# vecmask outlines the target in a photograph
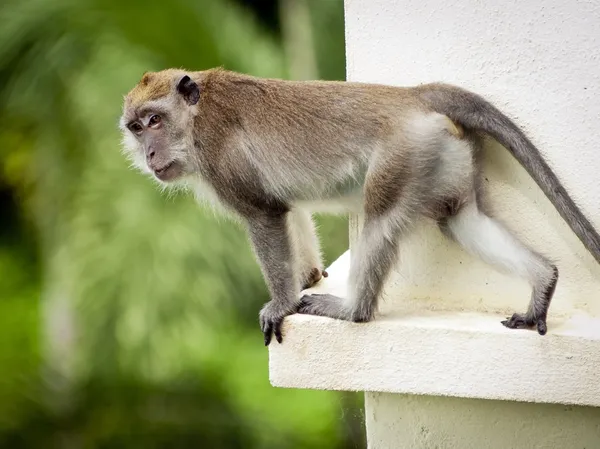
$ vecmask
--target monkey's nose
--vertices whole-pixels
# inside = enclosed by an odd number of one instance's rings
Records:
[[[148,161],[152,160],[155,155],[155,150],[151,148],[150,148],[147,154],[147,157]]]

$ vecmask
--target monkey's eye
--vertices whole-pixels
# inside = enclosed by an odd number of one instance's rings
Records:
[[[158,126],[161,122],[161,117],[158,115],[152,115],[150,118],[149,122],[149,126],[154,128]]]
[[[143,128],[139,123],[135,122],[130,125],[129,128],[134,134],[140,134],[143,130]]]

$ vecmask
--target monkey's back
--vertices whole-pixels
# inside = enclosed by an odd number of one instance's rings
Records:
[[[228,139],[229,150],[247,159],[260,173],[266,187],[282,196],[321,196],[325,190],[353,189],[353,179],[360,183],[372,154],[393,134],[406,115],[423,108],[411,89],[370,84],[333,81],[293,81],[258,78],[231,72],[219,70],[207,74],[201,106],[204,115],[210,114],[212,122],[227,123],[235,137]]]

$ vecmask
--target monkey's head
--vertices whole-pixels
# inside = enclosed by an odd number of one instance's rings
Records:
[[[135,166],[142,171],[151,174],[161,182],[166,183],[175,181],[194,172],[193,147],[193,124],[200,95],[200,86],[192,79],[198,74],[181,70],[170,69],[157,72],[146,72],[138,84],[126,95],[120,125],[123,136],[123,145],[125,153]]]

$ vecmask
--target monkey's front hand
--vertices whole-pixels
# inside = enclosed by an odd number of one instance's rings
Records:
[[[277,302],[272,300],[264,305],[259,315],[261,329],[264,335],[264,340],[265,346],[269,345],[272,338],[273,333],[278,343],[282,343],[282,337],[281,328],[285,317],[296,312],[296,306],[292,308],[281,302]]]

